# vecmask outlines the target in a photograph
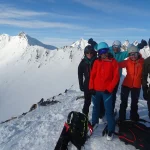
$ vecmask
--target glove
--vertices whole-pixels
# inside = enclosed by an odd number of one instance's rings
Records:
[[[80,89],[83,93],[84,92],[84,88],[82,87],[80,87]]]
[[[112,94],[107,90],[105,90],[104,93],[107,94]]]
[[[96,93],[97,92],[93,89],[90,90],[91,95],[95,95]]]
[[[144,46],[142,47],[147,46],[147,42],[146,41],[142,39],[141,42],[141,44]]]
[[[91,38],[88,40],[88,44],[89,44],[94,48],[96,44],[97,46],[97,43]]]
[[[143,97],[147,102],[148,98],[148,92],[147,91],[143,91]]]
[[[92,44],[93,43],[93,39],[91,38],[88,40],[88,44]]]

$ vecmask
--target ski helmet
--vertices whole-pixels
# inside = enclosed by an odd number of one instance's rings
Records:
[[[91,53],[95,54],[96,53],[93,47],[94,46],[88,45],[84,48],[84,54],[91,52]]]
[[[109,51],[109,47],[107,43],[103,42],[99,43],[97,46],[99,56],[100,55],[108,52]]]
[[[112,47],[116,47],[120,48],[121,46],[121,42],[119,40],[115,40],[112,45]]]
[[[127,51],[128,49],[128,53],[133,53],[131,52],[135,53],[139,52],[138,47],[132,44],[128,47]]]

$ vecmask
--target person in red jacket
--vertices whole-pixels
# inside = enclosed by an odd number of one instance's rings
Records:
[[[140,93],[141,85],[142,73],[144,60],[140,54],[139,53],[138,47],[131,45],[128,49],[129,57],[128,59],[123,61],[119,63],[119,67],[122,68],[126,68],[127,74],[122,84],[121,93],[121,101],[119,113],[119,121],[122,121],[126,119],[126,110],[128,102],[128,98],[130,91],[131,93],[131,104],[130,119],[133,120],[137,121],[139,119],[138,110],[138,101]]]
[[[99,49],[98,52],[99,58],[94,62],[93,67],[91,71],[89,84],[89,88],[91,92],[93,95],[92,100],[93,104],[92,119],[92,124],[93,126],[99,122],[100,104],[101,101],[103,100],[106,113],[106,117],[108,122],[108,129],[107,140],[112,140],[114,129],[115,131],[115,122],[113,113],[112,102],[112,93],[115,87],[119,80],[119,67],[117,61],[108,53],[109,49],[109,48],[107,44],[108,43],[102,42],[97,45],[99,45]]]

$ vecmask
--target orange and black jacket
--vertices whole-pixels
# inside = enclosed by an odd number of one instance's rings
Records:
[[[134,61],[132,61],[129,57],[128,59],[123,61],[119,63],[119,67],[122,68],[126,68],[127,74],[122,84],[124,86],[126,86],[130,88],[141,88],[142,75],[143,67],[144,60],[141,55],[139,59],[138,60]]]

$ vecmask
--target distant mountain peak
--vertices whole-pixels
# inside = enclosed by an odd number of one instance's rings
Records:
[[[44,48],[52,50],[57,48],[57,47],[50,45],[45,44],[36,39],[31,37],[27,34],[25,32],[21,31],[18,35],[19,37],[24,38],[27,40],[28,45],[33,46],[37,46],[35,45],[39,46],[44,47]]]
[[[17,35],[21,37],[26,37],[26,33],[22,31],[23,32],[21,32]]]
[[[73,47],[77,47],[79,49],[84,49],[86,45],[87,46],[88,45],[88,41],[83,39],[84,38],[82,38],[78,40],[71,45]]]

